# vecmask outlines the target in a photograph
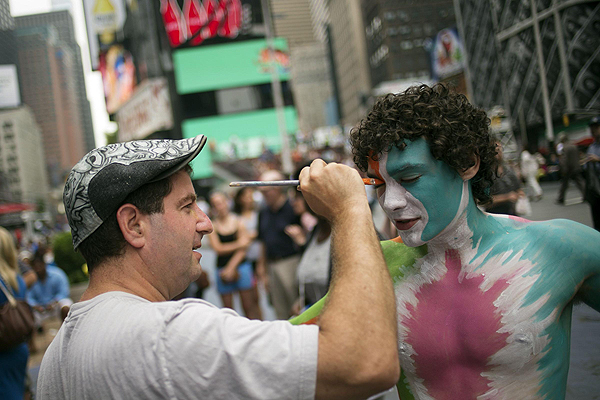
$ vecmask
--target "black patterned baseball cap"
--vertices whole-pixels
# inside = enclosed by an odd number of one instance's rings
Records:
[[[66,181],[63,196],[65,211],[71,229],[74,249],[89,236],[119,207],[129,194],[146,184],[168,177],[181,169],[196,157],[206,143],[206,136],[200,135],[193,138],[178,140],[143,140],[112,144],[92,150],[87,154],[73,167]]]

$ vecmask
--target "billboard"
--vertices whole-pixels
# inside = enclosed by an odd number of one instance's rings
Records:
[[[18,80],[17,70],[16,65],[12,64],[0,65],[0,108],[16,107],[21,104],[20,94]]]
[[[99,67],[99,54],[108,50],[110,46],[117,43],[117,37],[121,32],[126,19],[126,11],[125,0],[83,0],[85,18],[92,69],[97,71]]]
[[[171,129],[173,126],[173,118],[167,80],[162,77],[143,81],[136,89],[131,99],[121,106],[116,115],[116,121],[119,127],[118,134],[119,141],[126,141],[144,139],[151,134],[158,131]]]
[[[214,143],[214,156],[219,159],[235,158],[240,159],[257,157],[262,153],[263,145],[276,152],[281,148],[281,142],[275,109],[267,109],[258,111],[187,120],[182,123],[183,138],[188,138],[203,134],[207,136],[210,145],[192,161],[193,172],[192,179],[199,179],[212,177],[212,153],[208,149]],[[296,132],[298,128],[296,109],[290,106],[284,108],[285,121],[288,132]]]
[[[274,41],[274,57],[271,57],[267,47],[267,42],[263,39],[244,41],[225,44],[177,50],[173,52],[173,59],[177,93],[182,94],[194,93],[227,88],[262,84],[271,82],[270,68],[275,67],[278,71],[280,80],[290,80],[289,72],[290,64],[288,48],[286,40],[278,37]]]
[[[445,29],[438,32],[434,39],[430,52],[432,69],[432,76],[434,80],[440,80],[457,74],[463,71],[464,67],[464,49],[457,32],[455,28]]]
[[[264,36],[264,30],[260,0],[160,0],[160,12],[169,43],[172,48],[195,46],[199,45],[208,40],[212,44],[218,43],[221,39],[228,40],[235,39],[239,36],[246,38]]]
[[[107,112],[111,114],[115,113],[123,103],[125,103],[132,96],[134,88],[136,84],[135,68],[131,54],[120,45],[114,45],[106,52],[101,53],[99,59],[99,69],[102,76]]]

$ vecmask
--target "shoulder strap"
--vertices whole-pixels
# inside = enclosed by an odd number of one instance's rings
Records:
[[[0,276],[0,283],[1,281],[0,287],[3,292],[7,298],[12,307],[16,306],[16,301],[12,293],[11,294],[12,290],[9,290],[8,287],[2,278]]]

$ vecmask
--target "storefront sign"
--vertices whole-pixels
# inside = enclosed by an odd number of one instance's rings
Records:
[[[120,108],[116,115],[116,120],[119,126],[118,135],[119,141],[126,141],[144,139],[149,135],[157,131],[171,129],[173,125],[172,111],[167,82],[165,78],[157,78],[142,82],[136,89],[131,99]]]

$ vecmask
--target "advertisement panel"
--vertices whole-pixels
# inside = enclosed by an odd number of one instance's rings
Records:
[[[84,11],[92,69],[97,71],[99,67],[99,59],[101,52],[107,51],[109,47],[117,42],[118,36],[121,32],[126,19],[126,8],[124,0],[83,0]]]
[[[264,28],[260,0],[160,0],[160,11],[164,28],[171,47],[173,48],[197,46],[203,43],[213,44],[234,39],[246,39],[254,37],[264,37]]]
[[[281,139],[278,127],[275,109],[268,109],[245,113],[187,120],[182,123],[183,138],[187,138],[203,134],[207,136],[209,144],[192,162],[193,172],[192,179],[200,179],[212,176],[212,157],[219,159],[241,159],[258,157],[262,152],[264,144],[273,151],[278,152],[281,147]],[[295,108],[290,106],[284,108],[287,132],[296,132],[298,128],[297,121],[297,114]],[[214,149],[214,155],[209,151],[209,147]]]
[[[440,30],[434,39],[430,52],[432,71],[432,76],[434,80],[438,81],[457,74],[463,71],[464,67],[464,51],[462,43],[455,28]]]
[[[19,106],[21,103],[18,80],[17,69],[15,64],[8,64],[6,65],[0,65],[0,108],[15,107]]]
[[[120,45],[114,45],[109,48],[107,52],[100,53],[99,62],[99,69],[102,76],[107,112],[111,114],[115,113],[123,103],[130,99],[136,84],[135,68],[131,54]]]
[[[119,110],[116,114],[116,121],[119,127],[118,134],[119,141],[126,141],[143,139],[156,131],[172,129],[173,125],[173,119],[167,81],[166,78],[157,78],[143,81],[136,89],[131,99],[121,106]]]
[[[278,71],[280,80],[284,81],[289,79],[290,62],[287,41],[282,38],[275,38],[274,43],[274,57],[270,57],[266,41],[262,39],[178,50],[173,52],[173,59],[177,91],[180,94],[194,93],[226,88],[263,84],[271,82],[270,68],[275,67]]]

